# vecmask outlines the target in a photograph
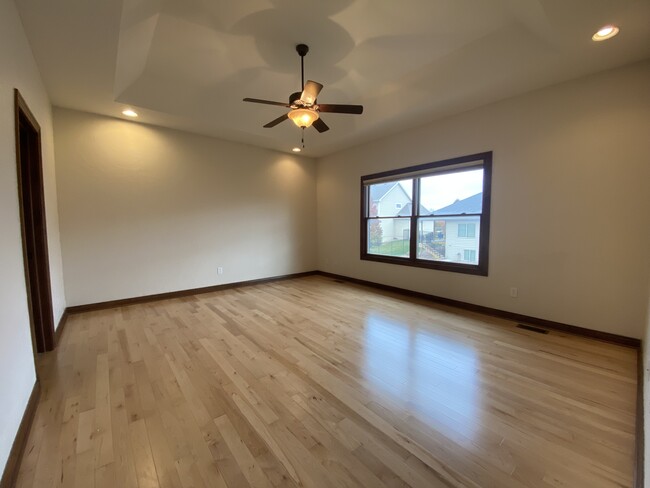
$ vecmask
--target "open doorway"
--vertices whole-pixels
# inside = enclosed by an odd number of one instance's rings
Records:
[[[40,126],[17,89],[15,89],[15,120],[18,190],[22,231],[24,264],[33,343],[35,352],[40,353],[52,350],[55,346],[55,339],[52,306],[46,224]]]

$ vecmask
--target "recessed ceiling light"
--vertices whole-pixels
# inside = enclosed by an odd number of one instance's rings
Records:
[[[126,109],[122,111],[122,114],[129,117],[137,117],[138,115],[134,110],[130,109]]]
[[[292,148],[292,151],[296,153],[301,152],[301,148],[297,147],[293,147],[295,148]]]
[[[619,33],[619,28],[613,25],[607,25],[598,30],[592,37],[592,40],[597,41],[601,41],[609,39],[615,36]]]

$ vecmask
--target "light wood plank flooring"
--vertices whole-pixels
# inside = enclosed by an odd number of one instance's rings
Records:
[[[438,306],[316,276],[71,316],[58,351],[38,359],[43,392],[20,470],[18,487],[295,487],[590,487],[628,487],[632,486],[635,426],[636,350],[552,332],[546,336],[515,328],[511,322]]]

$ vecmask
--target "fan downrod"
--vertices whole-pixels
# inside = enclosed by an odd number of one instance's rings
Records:
[[[295,47],[297,52],[300,56],[301,64],[301,91],[304,90],[305,83],[304,76],[304,59],[305,55],[309,52],[309,47],[305,44],[299,44]]]

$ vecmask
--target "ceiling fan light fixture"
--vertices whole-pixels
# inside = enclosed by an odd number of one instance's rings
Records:
[[[362,114],[363,106],[359,105],[337,104],[316,104],[317,98],[324,85],[309,79],[304,83],[304,57],[309,50],[308,45],[300,44],[295,47],[301,59],[301,72],[302,92],[296,92],[289,95],[289,103],[244,97],[243,101],[284,107],[292,109],[263,126],[265,128],[272,128],[288,119],[292,120],[297,127],[304,129],[312,126],[320,133],[328,131],[329,127],[320,117],[319,112],[347,114]]]
[[[299,108],[292,110],[288,113],[288,117],[293,121],[296,126],[301,127],[307,128],[311,126],[319,117],[318,113],[314,110],[303,108]]]

